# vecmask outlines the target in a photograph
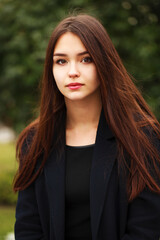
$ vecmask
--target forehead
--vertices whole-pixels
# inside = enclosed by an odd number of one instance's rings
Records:
[[[77,35],[70,32],[67,32],[60,36],[60,37],[57,41],[54,49],[54,53],[60,52],[64,53],[77,52],[77,53],[82,51],[86,51],[86,49],[79,37]]]

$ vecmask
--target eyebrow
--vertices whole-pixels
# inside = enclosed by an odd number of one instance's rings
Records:
[[[67,54],[63,53],[56,53],[52,56],[67,56]],[[79,53],[78,52],[77,56],[81,56],[89,53],[87,52],[89,51],[84,51]]]

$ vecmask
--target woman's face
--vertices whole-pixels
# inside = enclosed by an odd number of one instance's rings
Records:
[[[95,64],[94,64],[90,55],[78,36],[72,33],[68,32],[60,37],[57,42],[53,54],[53,73],[55,81],[59,90],[64,96],[65,100],[70,100],[74,101],[87,99],[99,95],[99,86],[100,84],[97,76],[97,72]]]

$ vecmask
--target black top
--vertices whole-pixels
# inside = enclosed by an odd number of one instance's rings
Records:
[[[84,239],[88,240],[92,239],[91,235],[90,214],[90,173],[92,157],[94,146],[94,144],[86,146],[66,146],[66,185],[65,198],[66,196],[65,203],[66,204],[65,211],[65,232],[66,240],[79,240]]]

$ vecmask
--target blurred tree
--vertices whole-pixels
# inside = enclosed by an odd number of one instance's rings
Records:
[[[102,9],[101,13],[99,12],[104,23],[127,69],[137,80],[136,83],[142,91],[145,98],[149,104],[156,116],[160,119],[160,69],[159,65],[160,59],[160,15],[160,2],[156,0],[150,1],[136,0],[120,1],[116,1],[116,3],[109,2],[104,5],[102,0],[100,0],[97,6]]]
[[[159,45],[160,39],[160,2],[157,0],[126,0],[122,1],[118,0],[114,2],[110,0],[104,2],[103,0],[60,0],[43,0],[34,2],[30,0],[25,1],[17,0],[0,0],[0,19],[1,23],[0,30],[0,42],[1,46],[0,51],[0,121],[12,126],[18,133],[36,114],[33,110],[36,106],[39,99],[38,84],[42,74],[46,48],[51,33],[56,24],[65,16],[74,10],[91,14],[98,17],[105,26],[128,71],[137,79],[136,84],[143,89],[144,96],[158,118],[160,119],[160,72],[159,63],[160,49]]]
[[[47,38],[49,37],[51,23],[54,28],[55,18],[54,10],[56,7],[56,1],[48,3],[44,0],[35,4],[31,0],[25,1],[13,0],[7,1],[5,0],[0,2],[0,19],[3,23],[0,28],[1,47],[0,52],[1,56],[0,63],[0,71],[1,75],[0,86],[0,100],[1,104],[0,111],[1,121],[13,126],[17,130],[23,128],[27,121],[31,118],[33,114],[32,110],[37,101],[37,91],[38,83],[42,73]]]

